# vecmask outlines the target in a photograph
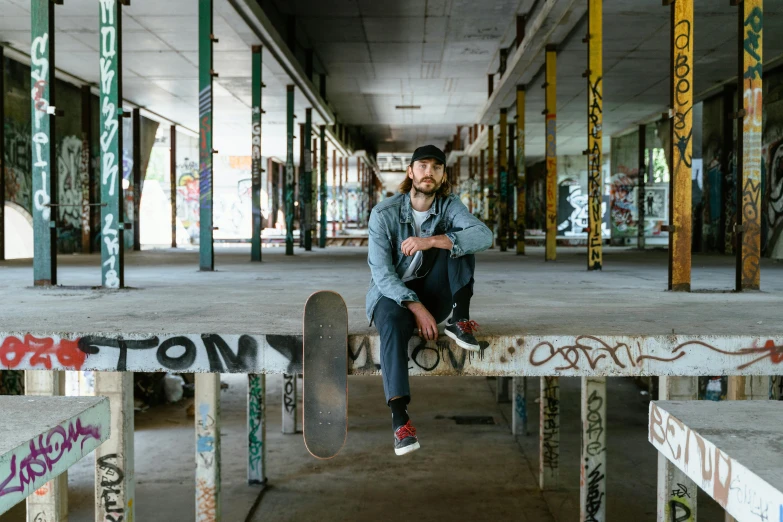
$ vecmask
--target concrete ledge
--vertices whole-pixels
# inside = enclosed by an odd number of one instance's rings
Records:
[[[739,522],[783,520],[783,448],[780,444],[780,420],[783,416],[783,405],[775,401],[736,401],[722,402],[700,401],[658,401],[650,403],[648,439],[658,451],[682,471]],[[695,500],[696,491],[689,494]]]
[[[781,373],[783,358],[783,337],[717,336],[556,336],[485,336],[479,338],[483,348],[480,352],[466,352],[444,336],[437,341],[427,343],[416,337],[412,338],[408,350],[411,375],[566,376],[747,375],[773,375]],[[219,372],[254,373],[301,373],[302,336],[293,335],[253,334],[184,334],[180,335],[75,333],[11,333],[0,333],[0,369],[128,371]],[[349,374],[379,374],[380,342],[378,335],[350,335],[349,340]]]
[[[0,400],[3,421],[0,425],[0,514],[5,512],[49,481],[62,473],[84,456],[92,451],[110,436],[110,417],[109,400],[104,397],[58,397],[2,396]]]

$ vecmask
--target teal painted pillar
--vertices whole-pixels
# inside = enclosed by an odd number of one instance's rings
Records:
[[[302,223],[301,231],[304,235],[304,245],[305,251],[312,251],[312,223],[313,219],[312,204],[312,147],[311,143],[312,129],[312,109],[307,107],[305,119],[304,132],[302,137],[303,151],[302,166],[303,164],[302,184],[301,188],[303,196],[303,207],[304,223]]]
[[[101,218],[100,222],[101,240],[102,286],[115,289],[124,287],[124,246],[122,176],[121,164],[122,158],[122,125],[118,118],[124,115],[121,106],[122,97],[121,24],[121,4],[111,0],[99,2],[100,24],[99,44],[100,48],[100,171],[101,193]]]
[[[284,198],[285,202],[286,240],[286,255],[294,255],[293,237],[294,217],[294,168],[293,161],[294,107],[294,85],[287,85],[287,149],[285,173],[285,194]]]
[[[212,79],[215,74],[213,68],[213,43],[215,39],[213,33],[213,0],[199,0],[199,130],[200,138],[199,161],[200,168],[199,181],[199,215],[200,223],[199,262],[201,271],[214,271],[213,223],[213,141],[212,136],[213,116],[212,112],[213,104]]]
[[[327,175],[326,171],[327,167],[327,151],[325,130],[325,126],[321,124],[320,129],[321,154],[320,159],[320,203],[321,207],[320,214],[320,223],[319,248],[326,248],[327,230]]]
[[[247,411],[248,433],[248,469],[247,476],[248,484],[259,484],[264,485],[266,481],[266,403],[265,399],[266,383],[264,374],[248,374],[248,396]]]
[[[252,182],[252,228],[251,251],[251,261],[262,261],[261,233],[262,229],[261,200],[261,192],[262,158],[261,149],[262,98],[263,83],[262,78],[262,45],[252,46],[252,170],[251,174]]]
[[[55,122],[53,112],[55,106],[53,82],[54,60],[54,3],[50,0],[31,0],[31,91],[32,173],[34,248],[34,286],[41,286],[57,285],[56,236],[56,210],[53,214],[51,205],[56,204],[56,177],[55,150],[52,141],[55,135]]]

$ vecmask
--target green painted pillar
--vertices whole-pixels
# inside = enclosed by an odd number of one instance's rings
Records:
[[[116,2],[99,2],[100,24],[99,44],[100,48],[100,157],[101,213],[100,228],[101,234],[102,285],[107,288],[122,288],[124,284],[124,246],[122,176],[122,125],[118,118],[124,115],[121,106],[122,99],[121,82],[122,65],[121,56],[121,5]]]
[[[320,216],[319,248],[326,248],[327,230],[327,172],[327,152],[326,143],[325,126],[321,124],[320,129],[321,152],[320,179],[320,203],[321,207]]]
[[[261,200],[261,188],[262,162],[261,145],[262,101],[262,45],[252,46],[252,170],[251,174],[252,180],[252,228],[251,251],[251,261],[262,261],[261,233],[262,229]]]
[[[55,107],[52,76],[55,67],[54,60],[54,3],[50,0],[31,0],[31,89],[32,175],[34,248],[34,286],[57,285],[56,234],[56,211],[52,212],[52,205],[56,204],[56,177],[55,151],[52,141],[55,134],[55,120],[51,110]]]
[[[212,132],[213,120],[212,109],[213,103],[212,80],[214,75],[213,66],[213,0],[199,0],[199,129],[200,139],[199,162],[200,167],[199,180],[199,209],[200,223],[199,262],[201,271],[214,271],[213,223],[213,174],[212,170],[213,162],[213,145]]]
[[[4,81],[5,71],[4,46],[0,45],[0,260],[5,260],[5,244],[4,229],[5,217],[4,213],[5,197],[5,140],[4,131],[5,113],[4,109],[5,87]]]
[[[311,142],[312,130],[312,109],[307,107],[305,120],[304,131],[302,138],[303,150],[303,158],[302,163],[304,170],[302,177],[302,183],[304,214],[304,223],[302,224],[301,231],[304,235],[304,247],[306,251],[312,251],[312,223],[313,219],[312,204],[312,146]]]
[[[287,149],[285,175],[285,194],[284,198],[285,202],[286,240],[286,255],[294,255],[293,235],[294,219],[294,179],[293,150],[294,126],[294,85],[287,85]]]

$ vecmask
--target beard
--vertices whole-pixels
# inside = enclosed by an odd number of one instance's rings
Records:
[[[436,194],[440,187],[442,183],[440,184],[436,183],[434,179],[430,178],[424,178],[431,181],[432,188],[428,189],[423,187],[419,181],[418,183],[414,180],[412,185],[414,190],[414,195],[420,194],[426,197],[430,197]]]

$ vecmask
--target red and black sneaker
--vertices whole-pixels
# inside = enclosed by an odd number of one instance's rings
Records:
[[[480,346],[473,334],[475,332],[479,329],[479,325],[475,321],[469,320],[458,320],[451,324],[445,327],[445,334],[456,341],[457,345],[466,350],[476,351],[480,351]]]
[[[416,450],[420,448],[418,440],[416,436],[416,430],[411,423],[409,419],[405,424],[396,429],[394,436],[394,446],[396,455],[403,455]]]

